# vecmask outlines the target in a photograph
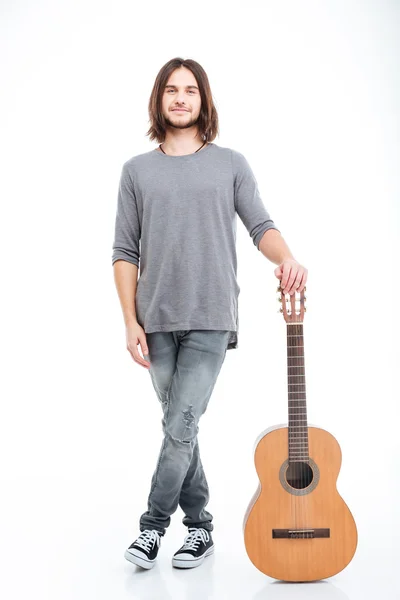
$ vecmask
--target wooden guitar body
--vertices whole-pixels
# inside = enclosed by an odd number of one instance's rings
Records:
[[[260,484],[250,503],[245,515],[243,526],[245,547],[250,560],[261,572],[276,579],[295,582],[312,581],[333,576],[346,567],[354,555],[357,545],[357,531],[354,519],[347,505],[337,491],[336,485],[341,463],[341,449],[335,438],[326,430],[313,426],[308,426],[308,463],[297,464],[295,471],[291,474],[288,470],[288,425],[279,425],[266,430],[257,438],[254,456],[255,464]]]

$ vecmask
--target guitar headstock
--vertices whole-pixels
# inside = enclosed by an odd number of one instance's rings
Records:
[[[283,294],[283,290],[280,284],[276,291],[281,293],[277,299],[283,304],[279,311],[284,314],[284,318],[287,323],[302,323],[304,318],[304,313],[306,310],[305,303],[306,297],[304,294],[306,287],[300,292],[296,292],[292,295],[288,294]]]

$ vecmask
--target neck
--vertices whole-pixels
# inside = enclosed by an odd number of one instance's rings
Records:
[[[287,363],[288,371],[287,375],[288,379],[288,418],[289,452],[289,462],[301,461],[305,461],[309,459],[306,395],[305,372],[303,325],[301,322],[296,324],[287,324]]]
[[[175,136],[167,135],[164,142],[162,142],[162,147],[165,153],[172,155],[183,155],[193,153],[195,152],[204,145],[205,148],[207,144],[205,144],[203,139],[199,136],[187,138],[178,138]]]

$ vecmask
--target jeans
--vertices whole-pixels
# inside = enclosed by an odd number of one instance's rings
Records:
[[[213,530],[213,515],[205,509],[209,499],[209,489],[201,460],[198,440],[199,422],[201,415],[205,412],[219,373],[225,358],[230,331],[222,330],[178,330],[180,331],[146,333],[149,354],[144,356],[146,360],[150,360],[150,374],[152,383],[163,411],[162,428],[164,435],[156,467],[152,477],[147,509],[140,517],[140,530],[149,529],[156,529],[161,535],[165,535],[166,529],[170,524],[172,515],[179,505],[185,514],[182,523],[188,527],[202,527],[209,531]]]

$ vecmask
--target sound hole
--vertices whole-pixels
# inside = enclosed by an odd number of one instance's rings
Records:
[[[301,462],[294,462],[290,463],[286,472],[286,480],[290,486],[296,489],[303,489],[309,486],[313,478],[313,472],[309,464]]]

